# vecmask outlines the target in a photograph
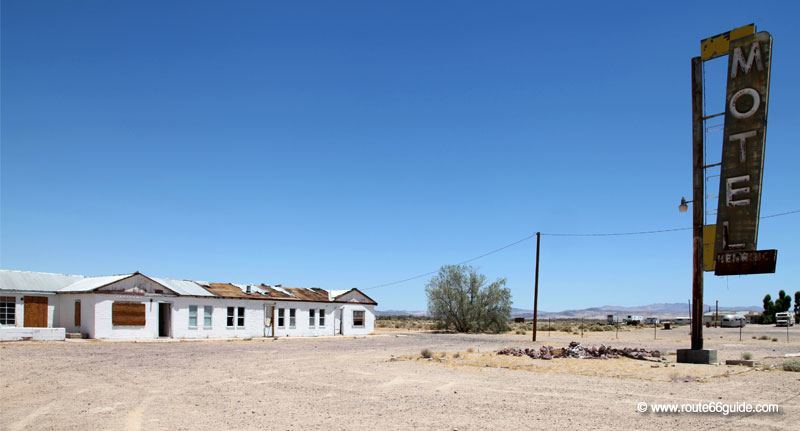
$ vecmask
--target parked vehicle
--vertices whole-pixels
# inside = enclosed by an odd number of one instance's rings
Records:
[[[659,324],[660,323],[660,319],[656,317],[648,317],[644,319],[644,324],[649,325]]]
[[[789,312],[780,312],[775,314],[776,326],[794,326],[794,316]]]
[[[721,319],[720,326],[723,327],[744,327],[746,324],[746,320],[744,316],[736,315],[726,315]]]
[[[626,324],[629,325],[638,325],[642,323],[644,319],[642,316],[633,315],[629,315],[624,319],[623,319]]]

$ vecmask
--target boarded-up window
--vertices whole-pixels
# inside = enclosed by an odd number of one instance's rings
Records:
[[[74,306],[74,326],[80,326],[81,324],[81,302],[79,301],[75,301]]]
[[[146,307],[144,303],[134,302],[114,302],[112,305],[112,324],[116,326],[144,326],[146,322],[145,313],[146,315]]]

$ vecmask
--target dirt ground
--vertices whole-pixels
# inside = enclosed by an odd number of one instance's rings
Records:
[[[738,329],[705,329],[706,346],[718,349],[720,360],[737,359],[746,351],[764,365],[755,367],[674,364],[676,348],[688,346],[688,329],[658,330],[654,341],[652,328],[616,333],[608,332],[587,333],[582,337],[565,333],[539,333],[539,343],[531,343],[528,335],[469,335],[385,332],[362,338],[328,338],[237,341],[135,342],[72,341],[0,343],[0,428],[5,429],[414,429],[686,429],[796,429],[800,419],[800,374],[770,367],[783,362],[785,354],[800,353],[800,326],[792,327],[788,343],[785,328],[751,325],[744,329],[741,343]],[[666,366],[628,359],[591,360],[563,359],[548,361],[493,355],[501,347],[543,345],[564,346],[574,340],[587,344],[655,348],[668,352]],[[739,402],[780,404],[778,414],[659,414],[635,412],[638,402],[658,403]],[[424,347],[438,353],[432,360],[418,357]],[[768,340],[752,339],[766,334]]]

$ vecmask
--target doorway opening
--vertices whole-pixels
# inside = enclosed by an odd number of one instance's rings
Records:
[[[158,337],[171,337],[171,303],[158,303],[158,312],[159,317],[158,324]]]

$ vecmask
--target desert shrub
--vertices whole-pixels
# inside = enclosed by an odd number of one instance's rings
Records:
[[[433,357],[433,352],[429,349],[428,348],[424,348],[421,352],[421,357],[424,358],[429,359]]]
[[[754,340],[758,338],[756,336],[752,336],[752,340],[753,338]]]
[[[763,335],[758,338],[760,340],[769,340],[769,337],[765,335]]]
[[[427,283],[426,290],[428,302],[428,311],[431,316],[444,323],[445,329],[451,329],[457,332],[490,332],[499,333],[507,330],[511,311],[511,290],[505,287],[506,280],[502,278],[487,284],[485,275],[479,274],[472,266],[458,265],[448,265],[442,267],[437,274]]]
[[[791,359],[783,362],[783,367],[782,367],[784,371],[799,372],[800,372],[800,360],[796,359]]]
[[[467,349],[467,352],[469,353],[473,353],[477,350],[471,347]]]
[[[754,355],[750,352],[743,352],[741,355],[742,359],[745,360],[751,360],[753,356]]]
[[[521,329],[517,329],[515,333],[518,335],[525,335],[526,333],[526,331]]]
[[[779,339],[774,337],[770,340],[773,342],[777,342],[778,340]]]
[[[453,358],[460,358],[460,352],[456,352],[453,354]]]

